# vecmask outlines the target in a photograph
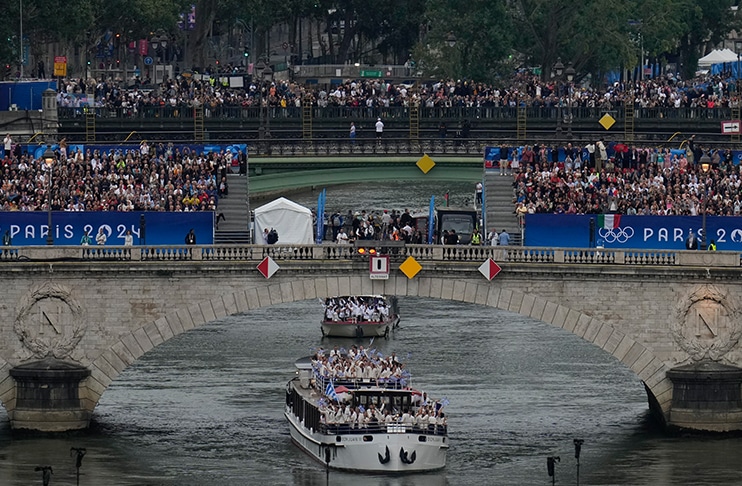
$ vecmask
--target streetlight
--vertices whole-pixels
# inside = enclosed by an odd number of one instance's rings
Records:
[[[268,64],[262,72],[262,77],[264,82],[271,82],[273,79],[273,71]],[[269,139],[271,138],[270,127],[270,114],[268,110],[268,103],[266,103],[266,115],[265,138]]]
[[[560,461],[560,456],[550,456],[548,457],[547,458],[547,470],[548,474],[552,479],[552,485],[555,485],[555,463],[561,462]]]
[[[262,58],[256,63],[255,69],[254,78],[258,80],[258,87],[259,113],[259,141],[262,141],[265,137],[265,122],[263,102],[264,101],[263,90],[263,72],[266,68],[266,65]]]
[[[559,57],[553,67],[553,74],[557,82],[557,88],[558,116],[556,131],[557,137],[562,137],[562,123],[564,119],[568,126],[568,136],[572,137],[571,126],[572,115],[571,112],[571,104],[569,96],[569,86],[573,81],[575,74],[575,70],[570,62],[565,70],[564,64],[562,62]],[[567,83],[566,95],[567,93],[567,101],[569,110],[566,118],[563,112],[562,96],[565,86],[565,79]]]
[[[71,455],[74,453],[76,457],[76,472],[77,486],[79,486],[80,482],[80,469],[82,465],[82,460],[86,453],[86,448],[77,448],[73,447],[69,450]]]
[[[55,154],[48,145],[43,155],[43,160],[47,170],[48,185],[47,196],[47,213],[48,219],[47,224],[48,228],[46,240],[46,244],[52,246],[54,243],[52,224],[52,194],[51,196],[52,182],[53,168],[55,161]]]
[[[577,486],[579,486],[580,459],[581,448],[584,441],[583,439],[573,439],[574,447],[575,447],[576,469],[577,473],[576,478],[576,482]]]
[[[446,40],[447,45],[451,48],[455,47],[457,40],[456,36],[454,35],[452,31],[450,31],[447,35],[445,40]]]
[[[704,183],[703,214],[702,215],[702,229],[701,250],[707,250],[706,221],[707,203],[709,192],[707,177]],[[705,152],[700,159],[700,165],[704,175],[707,176],[711,166],[711,159]]]

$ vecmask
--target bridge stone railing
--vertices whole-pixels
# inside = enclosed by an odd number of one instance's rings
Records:
[[[401,262],[410,256],[419,261],[458,262],[481,262],[489,258],[503,263],[550,264],[581,264],[664,266],[742,267],[742,254],[738,252],[709,252],[703,251],[582,248],[561,248],[480,246],[408,245],[392,242],[369,241],[348,245],[325,244],[321,245],[209,245],[193,246],[183,245],[126,247],[122,246],[57,246],[1,247],[0,252],[0,262],[111,261],[170,262],[221,261],[225,262],[252,261],[258,262],[268,256],[277,261],[331,261],[364,260],[372,250],[379,254],[389,255],[392,262]]]

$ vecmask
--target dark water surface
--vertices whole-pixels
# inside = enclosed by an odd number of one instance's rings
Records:
[[[293,373],[293,361],[317,346],[348,345],[349,341],[321,339],[319,324],[321,309],[317,300],[286,304],[223,319],[180,336],[151,351],[123,373],[102,396],[91,430],[52,438],[11,435],[6,421],[0,428],[0,485],[19,486],[42,484],[35,466],[50,465],[55,469],[51,485],[75,485],[74,461],[69,447],[87,447],[79,484],[115,486],[154,485],[290,485],[415,486],[458,485],[549,485],[545,457],[558,454],[556,484],[576,484],[573,438],[584,438],[580,474],[582,485],[740,485],[742,439],[668,437],[648,427],[646,396],[639,380],[619,362],[573,335],[528,318],[475,305],[407,297],[400,300],[402,325],[389,340],[377,340],[373,345],[386,353],[396,350],[413,373],[413,385],[436,397],[447,397],[451,447],[444,471],[400,478],[331,472],[328,480],[323,469],[291,443],[283,412],[285,385]]]

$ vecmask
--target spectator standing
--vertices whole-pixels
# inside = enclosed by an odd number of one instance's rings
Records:
[[[499,236],[495,228],[493,228],[491,232],[488,235],[488,240],[490,244],[490,246],[498,246]]]
[[[698,239],[692,229],[689,229],[689,233],[685,243],[686,245],[686,249],[689,250],[697,250],[699,247],[699,243]]]
[[[11,155],[12,147],[12,143],[13,143],[11,135],[8,133],[4,139],[4,156],[8,159]]]
[[[88,230],[85,230],[80,243],[83,246],[89,246],[92,240],[88,232]]]
[[[107,238],[103,228],[102,227],[98,229],[100,230],[96,236],[96,244],[100,246],[104,246],[106,244]]]
[[[483,199],[483,186],[481,181],[476,182],[475,191],[476,199],[476,203],[480,208],[482,205]]]
[[[127,231],[124,238],[124,246],[133,246],[133,236],[131,232],[131,230],[127,230]]]
[[[188,245],[195,245],[196,243],[196,237],[195,233],[193,229],[191,229],[188,233],[185,238],[185,243]]]
[[[349,134],[349,137],[351,141],[354,145],[355,142],[356,136],[356,128],[354,122],[351,122]]]
[[[380,144],[384,128],[384,124],[379,116],[375,125],[376,138],[378,143]]]
[[[508,246],[510,242],[510,236],[506,229],[503,229],[499,235],[498,240],[499,238],[499,245],[502,246]]]

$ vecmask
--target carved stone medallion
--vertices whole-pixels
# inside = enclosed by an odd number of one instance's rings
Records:
[[[69,358],[71,354],[85,333],[87,327],[85,321],[82,308],[73,298],[69,289],[64,286],[47,282],[38,289],[23,297],[19,305],[17,317],[13,327],[24,347],[30,351],[35,358],[44,358],[50,356],[60,359]]]
[[[718,361],[736,345],[742,335],[742,327],[739,322],[740,317],[739,310],[727,296],[714,286],[707,285],[697,289],[685,298],[681,299],[676,309],[676,317],[671,326],[674,338],[681,348],[687,352],[693,361],[699,361],[703,359]]]

